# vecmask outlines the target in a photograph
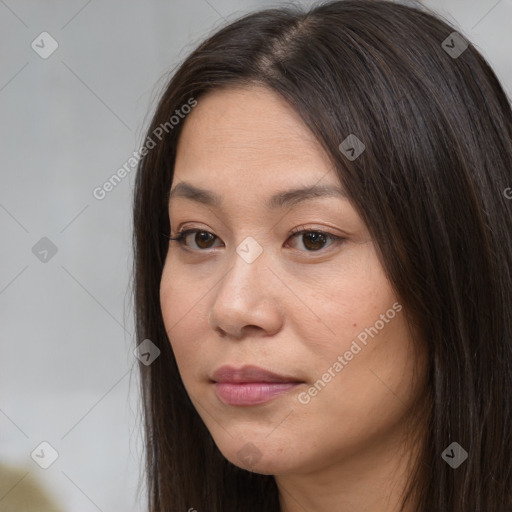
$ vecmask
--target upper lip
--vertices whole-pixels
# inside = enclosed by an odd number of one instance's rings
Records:
[[[294,377],[285,375],[280,375],[256,366],[247,365],[240,368],[236,368],[228,365],[224,365],[217,369],[212,376],[212,380],[216,382],[244,383],[251,382],[267,382],[271,383],[286,382],[303,382]]]

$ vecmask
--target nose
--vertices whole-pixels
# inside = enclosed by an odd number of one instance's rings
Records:
[[[241,339],[246,336],[258,336],[262,337],[275,334],[281,327],[283,322],[283,316],[280,308],[279,293],[283,288],[279,281],[267,265],[267,260],[264,252],[255,260],[249,263],[235,252],[232,266],[220,281],[213,296],[208,322],[211,328],[219,332],[220,336]]]

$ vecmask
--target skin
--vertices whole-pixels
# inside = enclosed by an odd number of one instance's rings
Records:
[[[164,321],[184,385],[192,401],[223,455],[235,465],[258,473],[274,475],[280,491],[281,509],[288,512],[319,511],[397,511],[399,497],[419,445],[417,435],[406,437],[408,423],[425,390],[425,356],[409,332],[402,309],[368,341],[338,373],[332,369],[362,331],[374,325],[399,300],[386,277],[367,228],[347,197],[325,197],[306,200],[291,208],[270,210],[263,205],[269,196],[286,189],[313,184],[340,185],[328,157],[295,111],[277,94],[260,86],[215,90],[202,97],[185,121],[178,148],[172,189],[183,180],[223,196],[221,209],[180,197],[172,198],[169,205],[171,236],[189,227],[207,231],[218,237],[208,241],[193,234],[187,237],[188,249],[171,240],[162,276],[160,294]],[[217,399],[210,377],[224,363],[237,367],[250,364],[299,379],[303,384],[258,406],[229,406]],[[236,247],[250,235],[264,250],[251,264],[237,254]],[[307,235],[290,236],[291,229],[302,227],[346,238],[341,243],[328,239],[315,245]],[[298,401],[327,371],[331,368],[331,379],[307,404]],[[255,454],[250,461],[238,454],[252,449]]]

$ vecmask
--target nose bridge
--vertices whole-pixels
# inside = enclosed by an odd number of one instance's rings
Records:
[[[243,292],[244,295],[251,295],[251,290],[260,283],[267,280],[262,278],[262,274],[265,270],[267,264],[262,244],[259,243],[255,238],[248,236],[238,244],[233,255],[230,270],[222,281],[223,293],[226,288],[229,297],[233,295],[233,291]]]
[[[268,300],[268,293],[267,284],[269,279],[268,262],[262,245],[249,235],[235,249],[229,264],[230,268],[221,280],[212,305],[212,310],[220,321],[223,317],[243,315],[247,321],[251,313],[256,313],[260,302]]]

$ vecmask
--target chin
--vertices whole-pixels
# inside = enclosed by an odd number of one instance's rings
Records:
[[[276,460],[276,454],[272,454],[269,458],[263,458],[258,461],[254,461],[240,460],[235,452],[234,457],[228,458],[229,462],[244,470],[263,475],[274,475],[287,473],[292,471],[294,468],[289,466],[281,461]]]
[[[225,458],[234,465],[245,470],[264,475],[270,475],[281,474],[296,471],[298,462],[295,458],[297,454],[297,450],[292,450],[288,444],[282,445],[270,442],[262,435],[260,441],[256,441],[256,435],[251,442],[249,435],[245,440],[232,441],[229,446],[223,445],[221,446],[217,445]],[[288,448],[291,453],[286,453]]]

